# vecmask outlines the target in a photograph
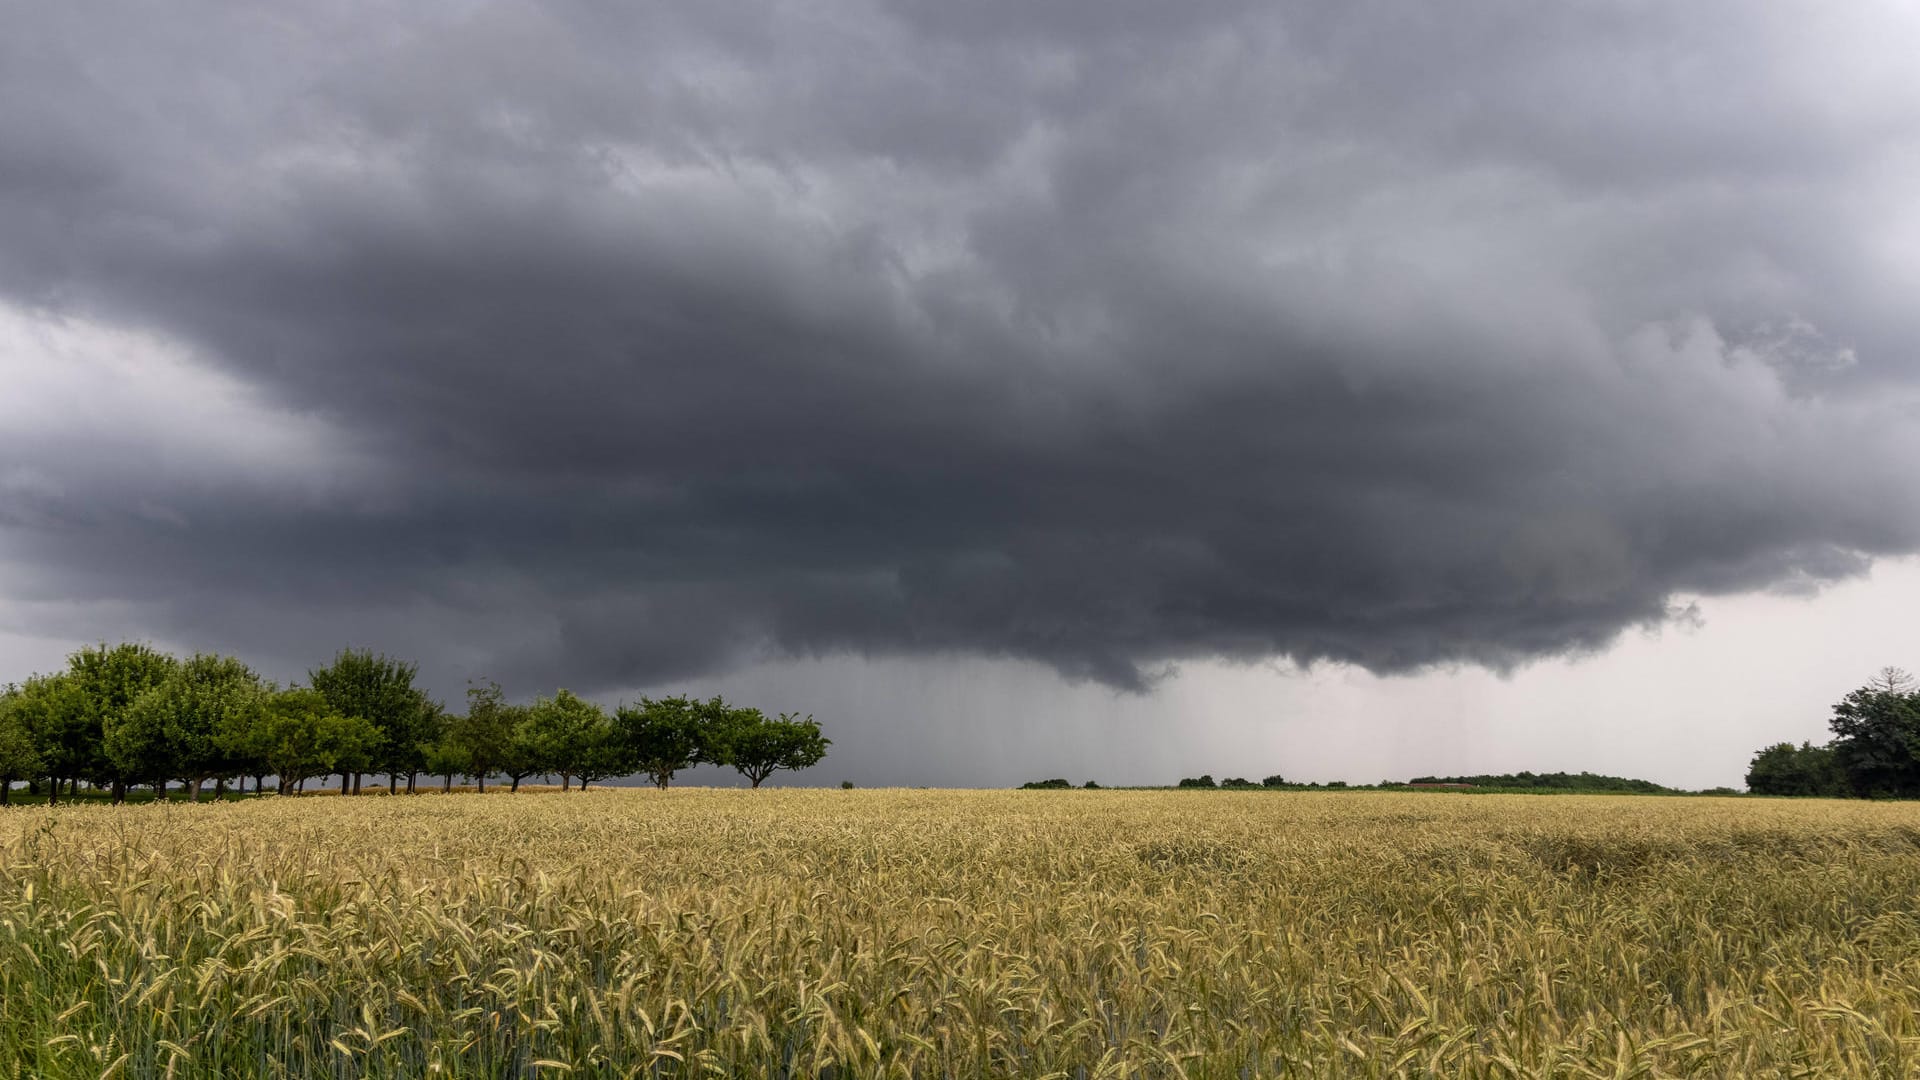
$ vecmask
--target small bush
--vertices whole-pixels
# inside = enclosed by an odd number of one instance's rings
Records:
[[[1283,776],[1278,774],[1274,774],[1266,777],[1261,782],[1264,787],[1278,787],[1285,786],[1287,782]]]
[[[1218,786],[1210,774],[1205,774],[1196,778],[1184,778],[1179,781],[1177,786],[1181,788],[1214,788]]]
[[[1044,780],[1028,782],[1020,786],[1020,790],[1038,790],[1071,789],[1074,785],[1064,778],[1054,778]]]
[[[1224,788],[1253,788],[1258,786],[1251,781],[1240,777],[1227,778],[1221,782],[1220,786]]]

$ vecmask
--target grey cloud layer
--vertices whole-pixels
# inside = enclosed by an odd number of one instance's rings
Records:
[[[0,293],[13,308],[153,334],[236,380],[267,415],[326,425],[334,447],[288,466],[300,485],[157,470],[78,416],[63,432],[0,430],[0,451],[49,483],[10,488],[0,536],[18,600],[140,602],[156,635],[320,651],[370,621],[395,649],[549,684],[634,686],[772,655],[954,653],[1025,658],[1126,687],[1185,657],[1338,659],[1388,671],[1458,660],[1496,665],[1607,643],[1622,627],[1666,618],[1675,593],[1808,586],[1920,546],[1913,459],[1920,96],[1891,13],[1717,5],[1450,5],[1440,14],[1372,4],[810,4],[317,6],[297,16],[234,8],[20,7],[0,51]]]

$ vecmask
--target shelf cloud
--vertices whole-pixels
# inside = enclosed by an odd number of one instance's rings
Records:
[[[1914,11],[1870,5],[1385,3],[809,3],[706,4],[38,5],[13,11],[0,48],[0,612],[8,632],[126,633],[314,660],[353,640],[463,671],[586,690],[654,685],[773,658],[845,655],[1021,659],[1127,690],[1186,660],[1337,660],[1385,673],[1462,663],[1504,669],[1683,615],[1688,596],[1817,587],[1920,547],[1920,320],[1920,91]]]

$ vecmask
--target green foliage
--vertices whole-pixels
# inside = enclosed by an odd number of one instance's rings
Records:
[[[41,734],[45,768],[50,775],[116,781],[158,778],[162,771],[127,772],[106,755],[106,743],[139,698],[165,680],[177,666],[171,657],[141,643],[83,648],[70,656],[66,676],[59,681],[48,712],[42,714],[48,726]]]
[[[509,703],[497,683],[469,687],[466,714],[452,717],[415,685],[415,665],[364,650],[343,649],[327,665],[310,670],[311,686],[278,691],[235,658],[199,653],[182,664],[144,644],[80,649],[62,672],[0,687],[0,780],[27,780],[31,789],[62,790],[82,782],[110,782],[117,802],[132,784],[184,780],[194,797],[208,779],[278,776],[283,793],[311,778],[337,772],[345,778],[375,771],[397,778],[429,767],[440,776],[471,775],[484,791],[488,777],[507,776],[516,790],[523,777],[545,773],[561,775],[563,789],[641,770],[663,788],[677,771],[703,761],[731,764],[757,786],[776,770],[806,768],[821,760],[830,744],[811,717],[783,714],[772,720],[756,709],[729,707],[720,697],[644,699],[611,720],[602,708],[564,689],[529,706]]]
[[[1781,743],[1761,749],[1753,758],[1747,777],[1748,789],[1757,794],[1883,798],[1920,798],[1920,695],[1911,676],[1897,668],[1885,668],[1867,684],[1847,694],[1833,709],[1828,723],[1834,737],[1826,747]]]
[[[1287,782],[1283,776],[1278,774],[1266,776],[1261,782],[1261,785],[1265,787],[1282,787],[1287,785]]]
[[[485,778],[498,772],[514,754],[516,735],[527,718],[527,708],[507,703],[499,683],[490,682],[484,685],[469,685],[467,692],[468,705],[465,715],[446,718],[443,737],[429,753],[428,770],[439,775],[450,775],[447,765],[458,759],[457,771],[475,778],[483,791]]]
[[[794,714],[782,714],[776,719],[769,719],[757,709],[728,709],[717,705],[717,697],[707,708],[708,734],[708,759],[715,763],[732,766],[756,788],[775,771],[806,769],[823,759],[831,742],[821,732],[819,724],[809,715],[802,719]]]
[[[1839,797],[1850,794],[1845,774],[1840,768],[1833,750],[1827,747],[1817,747],[1806,741],[1798,748],[1788,741],[1764,749],[1755,755],[1746,776],[1747,789],[1754,794],[1796,796]]]
[[[530,707],[522,705],[508,705],[506,714],[510,728],[498,765],[498,772],[509,779],[512,790],[516,791],[521,780],[542,771],[544,764],[544,750],[532,728]]]
[[[298,781],[330,771],[333,761],[323,753],[326,726],[335,718],[323,695],[309,688],[295,688],[270,694],[257,720],[246,736],[244,750],[247,755],[255,758],[279,778],[282,793],[288,792]]]
[[[22,691],[18,687],[10,685],[0,691],[0,806],[10,802],[12,781],[38,776],[41,766],[39,748],[21,707]]]
[[[1920,696],[1905,673],[1888,668],[1871,684],[1851,692],[1836,705],[1829,725],[1835,737],[1831,745],[1834,759],[1854,794],[1863,797],[1920,798]]]
[[[1177,786],[1181,788],[1205,788],[1209,789],[1217,787],[1216,783],[1210,774],[1205,774],[1196,778],[1184,778],[1179,781]]]
[[[1571,773],[1562,772],[1544,773],[1522,771],[1517,773],[1450,776],[1422,776],[1413,778],[1407,782],[1414,785],[1443,784],[1460,784],[1486,788],[1537,789],[1570,791],[1655,794],[1672,793],[1671,789],[1645,780],[1603,775],[1589,772]]]
[[[453,777],[458,775],[477,776],[472,758],[465,746],[449,738],[444,738],[424,748],[424,771],[431,775],[445,777],[445,787],[451,788]],[[480,781],[484,791],[484,780]]]
[[[609,766],[615,764],[608,751],[607,719],[601,707],[561,688],[553,697],[536,699],[527,718],[527,735],[539,764],[538,771],[562,775],[564,790],[575,776],[587,775],[610,776]]]
[[[416,665],[364,650],[342,649],[330,664],[309,671],[310,686],[325,696],[331,709],[342,716],[365,718],[379,734],[375,745],[342,770],[357,772],[376,769],[398,773],[416,772],[424,764],[422,746],[431,741],[438,711],[413,682],[417,672]]]
[[[1245,778],[1235,777],[1226,779],[1220,782],[1221,788],[1234,788],[1238,789],[1255,788],[1261,786]]]
[[[168,778],[187,782],[191,799],[198,800],[200,785],[209,777],[237,774],[247,763],[234,751],[246,748],[247,734],[260,717],[266,692],[258,675],[236,658],[198,653],[183,663],[177,664],[161,682],[138,697],[110,729],[105,740],[106,756],[119,776],[144,780]]]
[[[643,698],[635,705],[621,704],[614,714],[613,724],[628,767],[648,775],[659,788],[668,787],[675,773],[711,758],[710,737],[716,718],[723,717],[729,708],[719,697],[703,702],[679,695],[659,699]]]
[[[383,745],[383,735],[369,720],[358,716],[343,716],[334,712],[322,727],[321,751],[330,762],[328,772],[357,772],[370,768],[375,755]]]
[[[1064,778],[1054,778],[1046,780],[1032,781],[1020,785],[1020,790],[1045,790],[1070,789],[1074,786]]]
[[[323,694],[309,688],[295,688],[268,695],[247,737],[246,746],[279,780],[283,795],[304,779],[347,770],[366,759],[379,743],[380,734],[366,718],[343,716],[334,710]]]

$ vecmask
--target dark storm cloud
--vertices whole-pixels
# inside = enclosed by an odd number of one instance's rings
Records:
[[[141,333],[236,381],[266,428],[305,434],[216,439],[184,465],[163,460],[193,419],[130,440],[99,415],[1,431],[0,532],[16,602],[40,612],[133,603],[148,633],[293,656],[369,638],[449,667],[594,688],[651,683],[776,655],[959,654],[1022,658],[1125,687],[1187,657],[1337,659],[1387,671],[1460,661],[1498,665],[1605,644],[1624,627],[1666,619],[1676,594],[1810,586],[1920,545],[1912,459],[1918,90],[1885,15],[1731,5],[1296,5],[810,3],[802,5],[319,5],[295,15],[228,7],[17,7],[0,48],[0,293],[16,311]]]

